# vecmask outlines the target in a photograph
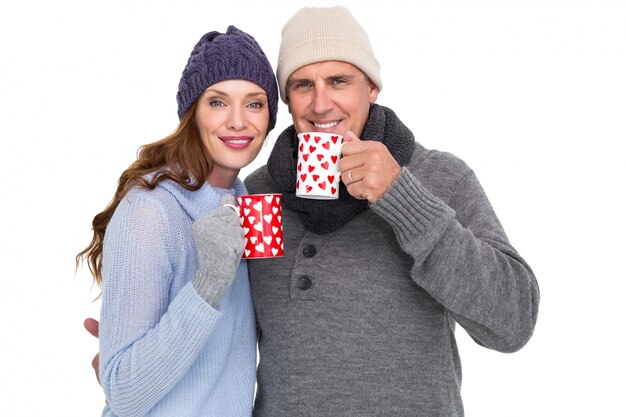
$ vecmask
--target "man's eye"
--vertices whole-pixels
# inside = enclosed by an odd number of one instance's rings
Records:
[[[296,89],[300,89],[310,87],[311,85],[311,83],[306,81],[301,81],[296,83],[295,83],[293,87]]]

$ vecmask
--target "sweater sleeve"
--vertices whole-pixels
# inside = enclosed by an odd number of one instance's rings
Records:
[[[413,280],[428,292],[451,313],[454,318],[470,335],[480,345],[503,352],[513,352],[524,346],[532,335],[537,317],[539,298],[539,288],[533,273],[530,268],[509,242],[502,227],[474,173],[469,169],[452,188],[448,203],[429,192],[407,168],[403,168],[402,172],[382,199],[371,207],[391,225],[403,250],[415,260],[411,272]]]
[[[193,363],[214,328],[220,314],[203,301],[189,282],[170,300],[172,276],[178,273],[173,266],[184,251],[182,231],[168,223],[163,207],[144,193],[132,193],[122,200],[107,228],[103,253],[103,275],[100,335],[100,370],[101,382],[110,407],[119,416],[145,415],[157,402],[167,394]]]

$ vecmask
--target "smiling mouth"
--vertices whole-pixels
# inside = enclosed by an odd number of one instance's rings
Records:
[[[339,124],[339,121],[334,121],[325,123],[320,123],[312,122],[312,124],[318,129],[330,129],[334,127]]]
[[[246,144],[250,142],[252,140],[250,139],[221,139],[225,142],[231,144]]]
[[[254,139],[254,137],[244,136],[238,136],[234,137],[220,137],[220,140],[227,146],[234,148],[242,148],[248,146]]]

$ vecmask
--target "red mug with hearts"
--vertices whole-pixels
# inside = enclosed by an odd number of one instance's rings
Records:
[[[339,164],[343,142],[342,135],[320,132],[304,132],[299,134],[296,187],[296,196],[303,198],[318,199],[337,199],[339,194],[339,183],[340,179]]]
[[[281,257],[284,256],[283,229],[282,222],[282,194],[254,194],[250,195],[242,195],[237,197],[241,225],[244,230],[246,244],[244,249],[243,258],[251,259]]]

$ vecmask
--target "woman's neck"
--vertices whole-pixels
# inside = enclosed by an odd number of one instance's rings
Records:
[[[215,166],[211,173],[208,177],[207,180],[208,183],[215,187],[227,189],[233,188],[234,183],[239,173],[239,170],[235,170],[225,169],[224,168]]]

